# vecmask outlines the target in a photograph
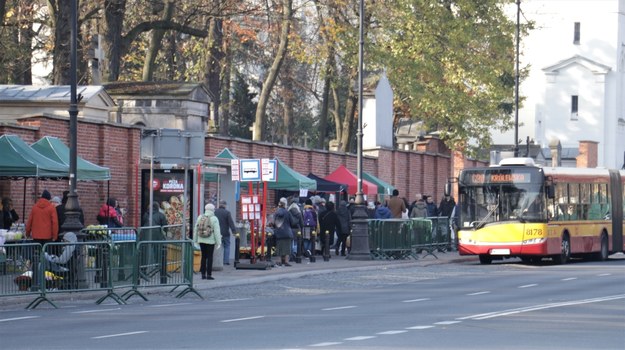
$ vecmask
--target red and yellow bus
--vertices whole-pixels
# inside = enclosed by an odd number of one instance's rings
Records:
[[[605,261],[610,254],[625,251],[623,239],[624,224],[623,215],[625,200],[625,171],[603,169],[538,167],[530,158],[511,158],[504,160],[497,166],[466,169],[461,172],[458,179],[459,202],[458,229],[458,250],[461,255],[478,255],[482,264],[488,264],[497,259],[519,257],[525,262],[536,262],[549,257],[556,263],[565,263],[572,257],[585,257]]]

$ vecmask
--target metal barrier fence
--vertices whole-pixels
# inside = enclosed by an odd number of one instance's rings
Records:
[[[449,219],[445,217],[431,217],[424,219],[400,219],[368,220],[369,242],[371,254],[373,259],[391,260],[402,259],[418,259],[421,252],[427,252],[424,256],[431,255],[436,258],[435,251],[437,250],[444,251],[452,249],[451,231],[449,227]]]
[[[147,301],[145,295],[140,292],[138,288],[157,287],[174,287],[170,293],[180,287],[186,287],[175,296],[179,298],[191,292],[204,299],[193,287],[193,243],[189,240],[166,241],[164,231],[169,227],[149,227],[138,230],[129,227],[119,228],[91,227],[80,231],[85,240],[80,242],[60,242],[46,243],[42,248],[41,244],[24,241],[8,242],[0,246],[0,297],[12,296],[39,295],[26,308],[35,308],[44,301],[57,308],[47,295],[58,293],[94,291],[103,291],[107,293],[95,302],[99,304],[109,297],[121,305],[135,294]],[[121,289],[128,289],[120,296],[115,292]]]

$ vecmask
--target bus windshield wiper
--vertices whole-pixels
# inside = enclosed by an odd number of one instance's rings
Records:
[[[495,212],[498,208],[499,207],[499,203],[497,203],[487,214],[486,216],[475,225],[475,228],[478,229],[482,228],[486,223],[486,222]]]

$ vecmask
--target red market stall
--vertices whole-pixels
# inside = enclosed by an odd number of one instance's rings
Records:
[[[354,195],[357,191],[357,186],[358,179],[356,175],[349,170],[343,165],[340,165],[335,171],[323,178],[334,182],[345,184],[348,186],[347,191],[349,195]],[[376,195],[378,191],[378,187],[373,183],[363,179],[362,186],[363,195],[372,196]]]

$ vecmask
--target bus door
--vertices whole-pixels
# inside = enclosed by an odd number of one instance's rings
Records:
[[[611,204],[610,213],[612,221],[612,252],[625,252],[625,248],[623,245],[623,190],[620,173],[616,170],[610,170],[610,182]]]

